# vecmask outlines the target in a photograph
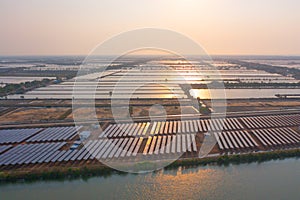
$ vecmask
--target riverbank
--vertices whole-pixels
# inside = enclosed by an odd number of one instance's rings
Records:
[[[81,178],[86,179],[97,176],[107,177],[116,174],[125,175],[126,173],[115,170],[103,165],[97,166],[89,166],[75,167],[63,168],[46,171],[15,172],[15,171],[10,172],[4,171],[0,172],[0,184],[19,182],[29,182],[51,180],[69,180]],[[263,162],[273,160],[279,160],[287,158],[300,158],[300,149],[293,149],[291,150],[283,150],[268,152],[263,152],[246,154],[238,155],[224,155],[215,157],[199,158],[181,159],[174,162],[165,168],[166,170],[181,167],[195,166],[216,165],[221,165],[238,164],[256,162]],[[150,162],[145,164],[153,165]]]

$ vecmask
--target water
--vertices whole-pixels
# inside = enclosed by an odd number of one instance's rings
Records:
[[[259,98],[278,98],[274,95],[277,94],[300,94],[300,89],[224,89],[226,90],[220,89],[210,89],[212,90],[206,89],[192,89],[190,92],[191,95],[196,98],[199,97],[202,99],[211,99],[211,98],[215,99],[224,98],[224,91],[227,99],[233,99],[240,98],[238,99]]]
[[[107,178],[101,177],[92,178],[85,181],[81,180],[58,182],[57,181],[45,182],[10,184],[0,186],[1,200],[28,199],[96,199],[246,199],[300,199],[299,187],[300,183],[300,161],[295,159],[287,159],[280,161],[272,161],[260,164],[254,163],[249,164],[231,165],[226,167],[218,166],[198,167],[187,169],[179,169],[160,171],[156,173],[135,175],[134,174],[120,175],[113,175]]]

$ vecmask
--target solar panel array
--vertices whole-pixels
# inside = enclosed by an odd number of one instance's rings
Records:
[[[253,117],[229,118],[224,120],[216,118],[212,119],[201,119],[177,121],[176,120],[132,123],[111,124],[100,134],[98,140],[90,140],[84,145],[74,150],[70,149],[64,150],[60,149],[69,140],[75,137],[79,128],[73,127],[59,127],[27,129],[0,130],[0,144],[28,142],[38,142],[36,143],[19,144],[13,147],[13,145],[0,145],[0,166],[57,162],[84,161],[94,159],[117,159],[134,158],[140,153],[144,156],[155,158],[159,156],[174,154],[192,153],[197,152],[196,134],[211,131],[213,136],[216,140],[218,146],[221,151],[242,150],[249,150],[258,149],[259,145],[266,147],[273,147],[287,145],[298,145],[300,142],[300,134],[291,128],[280,127],[283,126],[294,126],[299,125],[300,119],[298,114],[292,115],[263,116]],[[243,124],[250,130],[246,131]]]
[[[93,159],[119,159],[129,157],[136,157],[139,151],[142,151],[143,155],[147,155],[167,154],[176,153],[195,152],[197,151],[195,134],[184,134],[186,135],[151,136],[147,138],[138,137],[110,139],[90,140],[81,149],[69,150],[58,150],[67,143],[63,142],[27,144],[19,145],[11,149],[0,155],[0,165],[12,165],[33,164],[38,163],[78,161]],[[145,146],[142,146],[143,140],[147,141]]]
[[[197,150],[196,143],[195,134],[186,134],[184,135],[179,135],[159,136],[149,136],[147,140],[147,142],[144,149],[143,150],[143,155],[151,155],[175,153],[196,152]]]
[[[77,133],[77,128],[72,126],[67,126],[69,127],[57,127],[47,128],[42,131],[36,135],[26,140],[28,142],[38,142],[55,141],[65,141],[69,139],[71,139],[75,137]]]
[[[220,119],[212,119],[190,120],[174,121],[158,122],[154,122],[150,133],[151,135],[164,134],[175,134],[192,133],[203,132],[219,130],[236,130],[243,129],[243,127],[237,119],[233,118],[229,118],[224,120]]]
[[[282,145],[299,144],[300,142],[300,136],[297,132],[290,128],[276,128],[272,129],[268,129],[252,130],[253,133],[259,140],[263,145],[264,146],[275,146]]]
[[[91,154],[91,158],[102,159],[122,158],[132,156],[130,157],[135,157],[137,154],[142,144],[143,140],[143,138],[139,137],[141,138],[135,137],[137,138],[126,138],[110,139],[106,139],[98,141],[95,147],[91,148],[90,150]]]
[[[37,128],[32,128],[30,129],[12,129],[0,130],[0,144],[18,143],[23,141],[37,133],[43,129]]]
[[[52,155],[57,151],[64,145],[67,143],[63,142],[58,142],[56,143],[50,143],[28,144],[24,144],[18,145],[15,147],[0,155],[0,165],[6,165],[25,164],[29,164],[40,163],[44,162],[46,158]]]
[[[88,141],[84,148],[77,150],[67,150],[64,154],[58,161],[74,161],[78,160],[99,159],[120,159],[128,157],[136,157],[141,148],[143,155],[147,155],[168,154],[173,153],[196,152],[197,150],[195,136],[195,134],[188,134],[186,135],[160,136],[148,137],[146,144],[143,148],[142,144],[144,139],[140,137],[132,138],[124,138],[110,139],[94,140]]]
[[[296,126],[300,125],[300,115],[298,114],[295,114],[291,115],[280,115],[266,116],[248,117],[244,117],[240,118],[246,126],[249,129],[274,127],[289,126]]]
[[[246,131],[229,131],[227,132],[214,132],[214,135],[217,141],[217,142],[219,149],[223,150],[238,149],[251,148],[255,148],[259,146],[249,133]]]
[[[147,135],[158,135],[179,134],[194,133],[220,130],[224,129],[225,130],[240,130],[244,128],[240,122],[235,118],[229,118],[224,120],[220,119],[208,119],[194,120],[172,121],[156,121],[152,123],[147,122],[141,123],[132,123],[114,124],[110,124],[99,136],[100,139],[106,137],[110,138],[115,137],[123,137],[130,136],[139,137],[143,137]]]
[[[133,136],[137,137],[138,136],[145,136],[150,125],[149,121],[144,123],[133,123],[115,124],[110,124],[99,136],[99,138],[108,137],[118,137]]]

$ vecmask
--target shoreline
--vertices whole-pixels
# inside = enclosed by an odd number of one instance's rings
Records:
[[[117,174],[120,175],[125,175],[129,172],[122,172],[103,165],[93,166],[71,167],[46,171],[22,172],[10,172],[0,171],[0,185],[11,183],[22,183],[42,181],[61,181],[79,179],[86,179],[94,177],[106,177]],[[252,163],[256,162],[260,163],[272,160],[281,160],[289,158],[300,158],[300,148],[297,149],[281,150],[266,152],[261,152],[245,154],[235,155],[224,155],[211,157],[201,158],[194,158],[180,159],[172,163],[168,166],[164,167],[165,170],[188,166],[204,166],[211,165],[226,166],[230,164],[237,164]],[[154,163],[150,162],[148,164],[152,165]]]

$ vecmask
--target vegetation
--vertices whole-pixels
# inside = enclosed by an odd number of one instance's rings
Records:
[[[80,178],[87,179],[85,178],[96,176],[102,176],[106,177],[111,175],[112,173],[116,173],[121,174],[122,172],[117,171],[107,167],[101,166],[96,167],[98,168],[89,168],[85,167],[81,168],[68,168],[64,170],[41,171],[39,172],[20,173],[16,172],[9,173],[5,172],[0,172],[0,182],[12,182],[25,181],[30,182],[38,180],[63,180],[68,179],[70,180]]]
[[[227,165],[231,163],[236,164],[248,163],[255,162],[262,162],[287,158],[293,158],[291,157],[299,158],[300,156],[300,149],[295,149],[291,150],[282,150],[267,152],[254,153],[235,155],[225,155],[217,157],[211,157],[200,159],[196,158],[192,159],[179,160],[173,163],[166,168],[171,168],[188,165],[205,165],[212,164],[223,165]]]
[[[6,97],[7,95],[16,94],[23,94],[27,91],[37,88],[42,87],[44,87],[52,83],[52,80],[48,79],[44,79],[40,81],[34,80],[35,81],[30,81],[23,83],[24,82],[17,84],[8,84],[0,89],[0,97]]]
[[[90,177],[99,176],[107,177],[113,174],[118,174],[122,175],[126,174],[126,173],[115,170],[103,165],[95,167],[70,168],[57,170],[48,171],[30,172],[0,172],[0,182],[2,183],[22,181],[26,181],[30,182],[40,180],[57,180],[74,179],[79,178],[86,179]],[[182,159],[178,160],[173,163],[165,168],[166,170],[183,166],[207,165],[210,164],[223,165],[227,165],[231,163],[236,164],[256,162],[261,162],[295,157],[296,158],[300,158],[300,149],[294,149],[292,150],[283,150],[268,152],[252,153],[248,154],[236,155],[225,155],[217,157],[211,157],[199,159],[200,158]],[[141,165],[149,166],[149,163],[141,163]]]
[[[27,67],[12,68],[6,67],[0,67],[0,74],[9,74],[10,76],[31,77],[60,77],[68,79],[72,78],[76,76],[78,70],[71,70],[73,69],[67,70],[58,70],[60,69],[54,70],[37,70],[30,69],[29,71]]]
[[[300,80],[300,70],[295,68],[291,68],[279,66],[275,66],[271,65],[254,63],[250,62],[238,61],[233,60],[235,61],[228,61],[233,64],[237,64],[245,67],[249,69],[253,69],[267,71],[265,72],[280,74],[284,76],[291,76],[296,79],[299,80]]]

